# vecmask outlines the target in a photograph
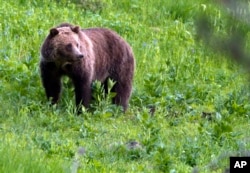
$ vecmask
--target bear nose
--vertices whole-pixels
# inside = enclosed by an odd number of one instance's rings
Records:
[[[78,56],[79,60],[80,59],[84,58],[84,56],[85,55],[81,54],[79,55]]]

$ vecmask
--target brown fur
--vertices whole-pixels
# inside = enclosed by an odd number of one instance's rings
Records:
[[[60,97],[61,87],[61,78],[64,74],[71,78],[75,88],[75,94],[76,104],[78,108],[82,103],[85,107],[89,107],[91,96],[91,85],[93,81],[98,80],[104,84],[104,88],[107,89],[107,79],[110,78],[116,82],[116,83],[112,89],[112,91],[117,93],[113,101],[113,103],[123,106],[124,111],[127,109],[129,100],[131,93],[135,62],[132,50],[128,43],[116,33],[108,29],[100,28],[80,29],[80,27],[71,25],[72,24],[64,23],[56,27],[51,29],[41,48],[41,58],[40,65],[42,82],[46,92],[47,98],[52,98],[52,103],[57,103]]]

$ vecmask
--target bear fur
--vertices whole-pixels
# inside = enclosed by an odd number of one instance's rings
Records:
[[[109,29],[103,28],[94,28],[82,29],[78,26],[75,26],[64,22],[63,24],[51,29],[48,35],[42,45],[41,50],[40,70],[42,83],[48,99],[52,99],[52,104],[57,103],[60,97],[61,90],[62,86],[61,81],[61,77],[65,75],[72,79],[75,91],[75,100],[78,111],[82,104],[88,109],[92,96],[91,85],[93,81],[97,80],[101,81],[104,86],[105,91],[107,92],[107,82],[109,78],[116,82],[111,91],[116,92],[116,96],[113,99],[113,103],[122,106],[124,111],[128,108],[128,104],[132,89],[132,82],[134,74],[134,70],[135,62],[133,52],[128,43],[115,32]]]

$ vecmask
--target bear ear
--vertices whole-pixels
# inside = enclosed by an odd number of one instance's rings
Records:
[[[73,32],[78,33],[80,32],[80,27],[78,26],[74,26],[76,27],[71,27],[71,29]]]
[[[50,34],[49,35],[51,38],[58,34],[59,32],[56,28],[52,28],[51,30],[50,28]]]

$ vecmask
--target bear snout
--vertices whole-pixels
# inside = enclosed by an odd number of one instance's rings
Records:
[[[80,59],[84,58],[84,55],[83,54],[80,54],[76,57]]]

